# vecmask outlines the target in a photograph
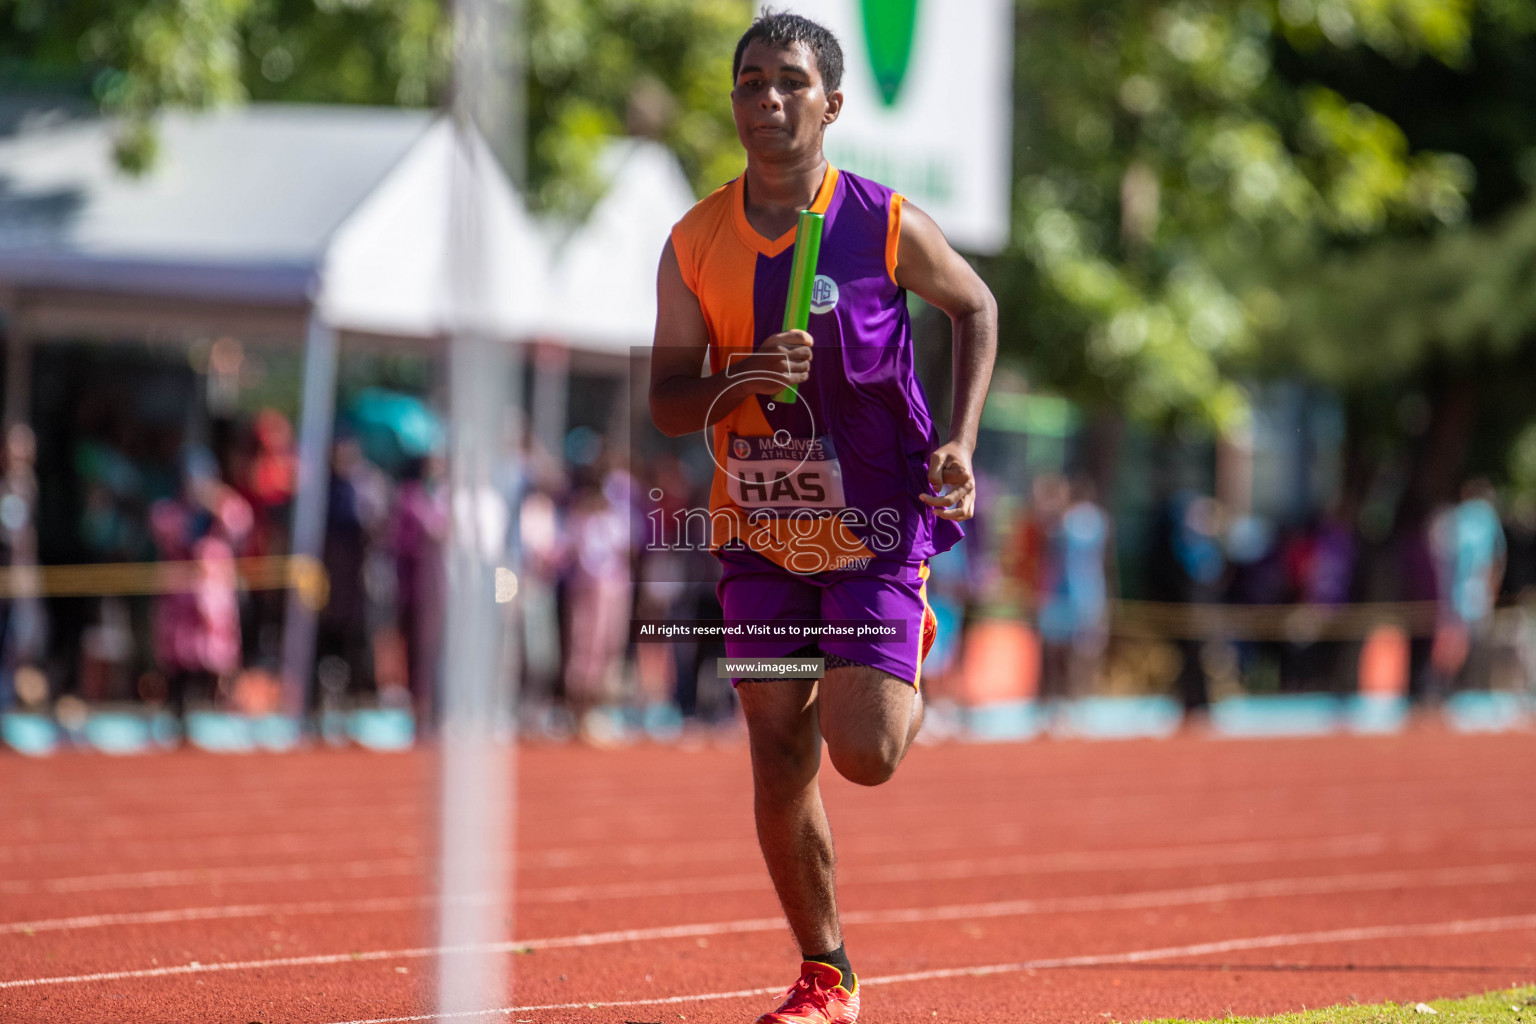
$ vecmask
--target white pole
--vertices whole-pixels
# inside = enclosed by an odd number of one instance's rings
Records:
[[[292,516],[290,554],[319,560],[322,554],[329,488],[330,455],[338,358],[337,332],[312,308],[306,334],[303,373],[303,387],[296,487]],[[285,713],[298,720],[306,713],[313,674],[318,612],[305,602],[299,588],[288,591],[283,636],[283,684]]]
[[[447,1015],[489,1010],[510,1005],[510,955],[485,949],[513,938],[510,894],[515,792],[513,735],[514,679],[506,642],[512,605],[498,603],[497,568],[505,561],[516,512],[505,484],[516,477],[512,433],[511,360],[490,314],[493,293],[518,286],[516,281],[490,280],[490,241],[484,234],[486,195],[502,185],[503,170],[490,155],[496,148],[475,145],[476,110],[506,85],[495,69],[504,59],[509,35],[508,0],[459,0],[455,7],[454,145],[450,190],[447,291],[450,299],[450,534],[447,545],[448,593],[439,749],[440,814],[438,1012]]]

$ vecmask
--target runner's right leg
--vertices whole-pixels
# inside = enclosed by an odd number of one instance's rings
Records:
[[[808,954],[837,949],[843,942],[836,904],[833,841],[818,786],[821,742],[817,713],[815,680],[783,680],[742,681],[736,688],[747,721],[754,781],[754,812],[762,854],[787,919],[801,951]]]
[[[879,786],[891,778],[908,751],[922,722],[922,700],[912,684],[865,665],[853,664],[829,669],[820,683],[817,704],[819,728],[826,741],[828,758],[843,777],[862,786]]]

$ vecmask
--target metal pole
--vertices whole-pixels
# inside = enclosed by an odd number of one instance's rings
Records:
[[[296,489],[292,519],[290,555],[318,559],[322,556],[329,487],[330,451],[334,413],[338,360],[338,333],[323,320],[317,309],[311,311],[306,333]],[[292,718],[302,718],[307,711],[314,664],[318,612],[305,602],[298,588],[288,592],[283,635],[283,679],[285,712]]]
[[[491,314],[493,289],[516,287],[517,281],[492,280],[493,254],[484,230],[486,197],[505,184],[504,172],[494,157],[506,118],[483,120],[489,145],[477,145],[477,115],[503,107],[492,99],[507,88],[505,68],[512,10],[507,0],[459,0],[455,7],[454,152],[451,176],[447,277],[450,302],[450,534],[447,546],[448,592],[441,727],[438,735],[440,803],[438,1011],[445,1016],[504,1008],[510,995],[510,954],[486,948],[512,939],[511,900],[514,777],[513,710],[515,687],[506,641],[511,605],[497,603],[496,568],[505,560],[516,510],[505,482],[516,477],[510,361],[507,346]]]

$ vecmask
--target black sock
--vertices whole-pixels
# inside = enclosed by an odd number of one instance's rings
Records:
[[[803,960],[828,964],[838,969],[842,976],[842,986],[852,993],[856,984],[855,977],[845,950],[845,945],[840,945],[836,949],[826,953],[811,955],[803,955]]]

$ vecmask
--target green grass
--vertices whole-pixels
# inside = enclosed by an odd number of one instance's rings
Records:
[[[1438,1000],[1426,1004],[1436,1011],[1434,1015],[1417,1010],[1416,1004],[1343,1005],[1266,1017],[1226,1017],[1223,1024],[1536,1024],[1536,987],[1504,990],[1458,1000]],[[1163,1019],[1154,1024],[1194,1024],[1185,1020]]]

